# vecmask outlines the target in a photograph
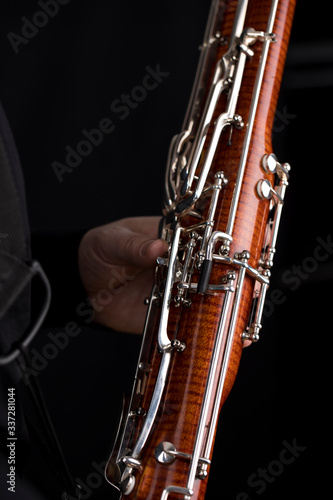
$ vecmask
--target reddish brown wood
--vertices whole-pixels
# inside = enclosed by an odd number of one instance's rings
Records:
[[[170,336],[175,327],[179,328],[177,337],[186,343],[185,352],[174,354],[163,400],[163,407],[152,434],[142,455],[143,473],[136,472],[136,486],[128,500],[157,500],[167,485],[186,485],[189,463],[184,460],[176,460],[170,465],[159,464],[154,457],[154,448],[162,441],[172,442],[179,451],[191,454],[193,446],[215,338],[223,301],[223,294],[214,296],[194,294],[192,306],[188,309],[171,308],[170,319]],[[259,199],[254,188],[259,180],[265,176],[260,166],[263,154],[272,152],[271,135],[275,111],[296,0],[280,0],[274,30],[278,41],[270,47],[250,149],[233,235],[234,240],[231,247],[231,254],[246,249],[251,253],[250,265],[257,268],[262,247],[268,212],[268,203]],[[226,147],[228,134],[222,137],[213,172],[223,170],[229,180],[218,209],[217,224],[218,229],[225,230],[245,131],[234,130],[232,138],[232,147]],[[247,324],[254,286],[253,280],[246,277],[233,344],[232,356],[229,363],[228,374],[223,394],[222,405],[234,384],[243,348],[240,336]],[[253,47],[255,55],[247,64],[237,110],[246,123],[262,44],[258,42]],[[267,0],[251,0],[245,26],[265,31],[271,2]],[[148,379],[148,388],[142,407],[148,407],[160,361],[160,356],[153,347],[151,356],[152,372]],[[229,1],[221,31],[227,37],[231,31],[236,2]],[[194,499],[204,499],[207,480],[196,480]],[[220,264],[214,264],[211,281],[217,283],[220,276],[225,273]],[[168,500],[180,499],[179,495],[170,494]],[[222,111],[225,103],[221,102],[217,115]],[[219,57],[225,48],[221,48]]]

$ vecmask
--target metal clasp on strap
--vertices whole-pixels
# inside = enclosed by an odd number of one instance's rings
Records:
[[[26,349],[29,345],[35,336],[38,332],[43,322],[48,311],[51,299],[51,289],[50,284],[46,275],[38,261],[33,261],[31,264],[32,276],[36,275],[40,277],[45,287],[46,292],[43,305],[39,314],[33,326],[28,331],[12,348],[9,353],[4,355],[0,355],[0,366],[6,365],[14,361],[21,353],[21,349]]]

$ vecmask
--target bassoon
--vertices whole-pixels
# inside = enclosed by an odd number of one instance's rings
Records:
[[[124,409],[115,444],[106,467],[106,478],[120,491],[120,498],[147,500],[204,499],[219,414],[235,380],[244,344],[259,340],[265,296],[269,285],[278,231],[290,170],[289,164],[280,162],[272,150],[272,130],[296,0],[212,0],[192,92],[181,132],[172,139],[168,156],[165,183],[165,198],[160,234],[169,244],[168,254],[158,259],[151,296],[146,300],[148,308],[142,344],[131,397],[124,401]]]

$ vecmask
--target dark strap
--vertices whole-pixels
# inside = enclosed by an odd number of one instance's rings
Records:
[[[49,307],[51,296],[51,289],[47,278],[39,263],[35,261],[31,266],[26,266],[29,270],[29,277],[37,273],[41,277],[46,289],[44,303],[39,315],[32,328],[19,341],[14,343],[10,351],[4,355],[0,355],[0,366],[8,365],[16,360],[23,381],[35,411],[36,422],[26,410],[25,412],[26,422],[31,436],[39,446],[41,451],[45,457],[64,489],[62,495],[63,500],[69,500],[80,499],[81,494],[81,490],[80,486],[76,485],[71,475],[62,450],[41,389],[36,376],[31,378],[32,366],[28,348],[31,342],[39,330],[47,313]]]
[[[48,311],[51,299],[51,288],[48,280],[42,268],[38,262],[34,261],[30,266],[23,262],[19,263],[17,258],[17,265],[15,262],[15,268],[19,269],[20,266],[24,270],[22,276],[13,277],[13,281],[18,284],[12,287],[19,296],[31,279],[36,274],[40,276],[45,286],[45,297],[43,306],[37,319],[34,324],[26,334],[25,334],[18,340],[13,343],[9,351],[5,354],[0,356],[0,366],[3,366],[13,362],[20,354],[22,349],[26,349],[38,332],[43,322]],[[3,310],[3,315],[7,312],[14,298],[12,298],[12,301],[8,301],[7,304],[8,309]]]
[[[63,499],[80,499],[81,495],[81,489],[74,481],[71,475],[60,444],[41,389],[36,377],[31,377],[28,371],[32,369],[30,356],[27,348],[20,345],[21,354],[18,365],[28,392],[34,407],[37,418],[35,421],[26,411],[25,413],[27,424],[30,432],[39,446],[50,466],[53,470],[64,490],[62,496]]]
[[[31,262],[30,249],[30,235],[26,208],[23,178],[17,153],[7,120],[0,104],[0,367],[14,386],[18,381],[18,374],[13,361],[19,361],[18,366],[35,413],[36,420],[26,415],[25,423],[29,428],[31,437],[35,438],[64,488],[62,499],[80,499],[80,488],[76,486],[71,476],[62,451],[40,387],[36,377],[27,376],[28,370],[32,369],[28,351],[29,345],[39,330],[50,306],[51,290],[47,277],[38,262]],[[30,281],[36,274],[40,276],[46,287],[44,303],[38,318],[30,329],[26,328],[30,322]],[[1,414],[1,425],[6,426],[5,415]],[[5,389],[0,382],[0,392],[3,398]]]

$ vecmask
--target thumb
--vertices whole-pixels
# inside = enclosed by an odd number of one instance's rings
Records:
[[[94,247],[95,253],[106,262],[116,265],[126,265],[147,268],[153,266],[158,256],[164,255],[168,247],[167,242],[161,239],[154,239],[144,234],[135,232],[126,228],[114,225],[102,231],[97,232]]]
[[[147,265],[151,265],[155,263],[157,257],[162,256],[167,252],[168,246],[166,241],[161,239],[151,239],[141,244],[139,251],[139,258],[143,258],[146,264]]]

